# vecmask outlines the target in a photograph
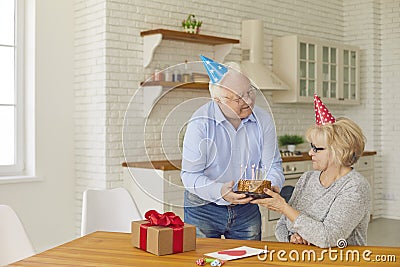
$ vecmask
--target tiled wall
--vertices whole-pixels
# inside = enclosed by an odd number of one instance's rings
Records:
[[[124,148],[129,160],[163,159],[163,148],[169,158],[179,158],[179,151],[175,145],[180,143],[179,130],[185,120],[202,100],[195,105],[187,100],[197,97],[208,97],[207,91],[174,91],[167,94],[158,102],[148,118],[143,118],[143,91],[137,91],[140,82],[149,76],[152,70],[181,63],[185,61],[197,61],[199,53],[212,57],[212,46],[172,41],[165,41],[157,48],[152,62],[147,69],[143,69],[141,31],[158,28],[180,30],[180,23],[190,12],[203,21],[202,33],[212,35],[240,39],[241,19],[262,19],[264,23],[264,63],[271,68],[272,58],[272,38],[278,35],[298,34],[358,45],[362,48],[361,105],[356,107],[328,106],[335,116],[346,115],[351,117],[363,127],[367,136],[369,149],[381,150],[381,144],[389,149],[397,136],[382,136],[382,107],[397,100],[389,95],[381,95],[382,85],[385,91],[395,91],[394,85],[400,75],[393,74],[398,65],[399,59],[391,58],[390,35],[398,36],[394,29],[398,27],[399,1],[342,1],[291,1],[213,1],[131,0],[75,0],[76,31],[75,44],[77,52],[75,62],[76,125],[77,221],[80,217],[80,203],[82,192],[87,187],[111,187],[121,184],[122,170],[120,163],[124,161],[122,142],[122,131],[127,141]],[[312,105],[296,104],[278,104],[270,103],[276,123],[278,134],[287,133],[303,134],[306,128],[314,122]],[[382,206],[383,187],[394,185],[382,179],[382,156],[378,156],[376,176],[377,206],[380,210]],[[387,59],[382,69],[392,74],[381,86],[381,54],[380,48],[381,44],[388,49],[383,51],[382,60]],[[231,53],[226,57],[226,61],[240,61],[240,45],[235,45]],[[131,127],[123,131],[123,120],[127,109],[126,117]],[[396,131],[396,124],[391,123],[386,125],[388,131]],[[381,19],[386,21],[392,19],[391,23],[381,29]],[[381,43],[380,30],[388,41]],[[394,169],[383,172],[389,176],[395,173]],[[381,11],[394,16],[380,16]],[[381,215],[387,215],[390,211],[384,211]],[[267,99],[270,93],[265,92]]]

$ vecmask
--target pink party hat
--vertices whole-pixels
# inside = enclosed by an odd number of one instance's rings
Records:
[[[208,58],[201,55],[200,56],[201,60],[202,60],[208,74],[210,78],[211,83],[218,83],[222,78],[228,70],[227,67],[223,66],[223,65],[214,61],[213,60]]]
[[[319,125],[324,125],[328,123],[333,123],[336,121],[335,119],[326,107],[316,93],[315,95],[314,93],[314,103],[316,120],[316,124]]]

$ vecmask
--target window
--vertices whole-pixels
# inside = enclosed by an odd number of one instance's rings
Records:
[[[24,121],[23,114],[24,110],[23,87],[24,83],[23,62],[23,38],[24,34],[23,30],[23,21],[24,15],[23,0],[0,0],[0,7],[0,77],[0,120],[1,124],[0,133],[0,176],[5,176],[20,175],[24,173],[24,159],[25,155],[24,136]]]

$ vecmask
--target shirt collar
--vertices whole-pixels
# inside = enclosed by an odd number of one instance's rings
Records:
[[[254,114],[254,109],[253,107],[253,112],[246,118],[241,121],[244,123],[245,123],[249,121],[252,122],[256,122],[256,118]]]

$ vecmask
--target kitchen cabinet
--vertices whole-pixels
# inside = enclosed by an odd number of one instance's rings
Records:
[[[369,183],[370,187],[370,217],[372,221],[374,210],[374,156],[364,156],[359,159],[359,160],[354,166],[354,167],[358,172],[364,176]]]
[[[161,213],[172,211],[183,219],[183,210],[184,188],[180,176],[180,168],[165,161],[153,164],[149,163],[140,162],[130,165],[125,165],[123,177],[124,182],[124,186],[131,194],[141,214],[145,214],[149,210],[154,209]],[[173,163],[180,166],[180,161]]]
[[[314,38],[294,35],[274,38],[273,43],[273,71],[289,85],[290,90],[273,92],[272,98],[275,103],[312,103],[314,92],[318,93],[325,103],[338,104],[359,104],[360,100],[360,51],[358,47]]]

